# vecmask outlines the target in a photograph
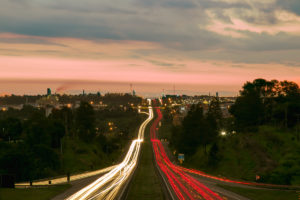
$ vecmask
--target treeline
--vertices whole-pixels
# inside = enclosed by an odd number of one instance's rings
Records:
[[[173,127],[172,135],[171,140],[171,144],[181,153],[189,154],[191,155],[195,153],[197,149],[200,145],[204,147],[204,151],[207,152],[207,145],[214,143],[216,141],[220,131],[222,127],[222,113],[220,107],[220,103],[217,97],[211,102],[207,112],[205,115],[203,109],[202,104],[192,105],[187,115],[182,122],[182,126],[178,127]]]
[[[121,108],[96,110],[88,103],[83,101],[77,109],[71,109],[67,107],[60,109],[53,109],[51,114],[47,118],[45,115],[45,110],[26,105],[20,110],[10,108],[6,111],[0,111],[0,174],[11,174],[15,175],[17,181],[26,181],[73,172],[79,169],[86,170],[90,170],[105,165],[106,160],[112,153],[120,151],[121,144],[130,139],[129,133],[133,131],[139,124],[141,120],[136,110],[129,108],[125,111]],[[108,126],[108,121],[115,122],[112,131]],[[94,156],[92,160],[84,160],[90,156]]]
[[[294,82],[273,80],[269,81],[262,79],[257,79],[252,82],[245,83],[236,101],[230,108],[231,117],[224,118],[221,111],[219,100],[216,98],[211,101],[208,109],[200,104],[196,105],[192,105],[187,115],[179,126],[173,126],[170,139],[171,148],[178,153],[184,153],[186,158],[185,165],[205,170],[211,173],[253,181],[258,174],[260,178],[258,181],[280,184],[300,184],[300,156],[299,151],[300,143],[300,90],[298,85]],[[167,109],[164,114],[164,119],[166,123],[172,123],[172,117],[171,112]]]
[[[240,92],[240,95],[237,99],[234,105],[230,108],[230,112],[234,118],[234,128],[238,130],[255,130],[259,125],[268,124],[273,125],[279,127],[291,128],[295,126],[299,123],[300,117],[300,91],[299,87],[296,83],[287,81],[281,81],[273,80],[269,81],[262,79],[257,79],[252,82],[248,82],[244,84],[243,88]]]

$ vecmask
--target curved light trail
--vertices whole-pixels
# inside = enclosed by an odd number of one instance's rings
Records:
[[[81,179],[97,175],[105,173],[111,170],[117,166],[115,165],[114,165],[106,168],[88,172],[83,173],[70,176],[70,181],[80,180]],[[49,185],[49,181],[51,181],[51,185],[61,184],[69,182],[66,175],[65,177],[54,178],[45,180],[35,181],[32,182],[32,185],[37,186],[42,186]],[[30,182],[23,182],[21,183],[17,183],[16,182],[15,187],[28,187],[30,186]]]
[[[150,129],[150,134],[151,140],[153,147],[156,161],[160,169],[164,174],[167,177],[168,181],[172,188],[178,199],[182,200],[187,199],[196,199],[217,200],[221,200],[222,198],[203,184],[188,174],[181,168],[171,162],[168,157],[165,151],[163,146],[156,136],[157,126],[159,122],[162,118],[162,113],[161,115],[160,109],[156,109],[157,114],[158,116],[152,125]]]
[[[178,169],[190,173],[200,175],[200,176],[216,180],[223,182],[225,182],[239,184],[253,186],[260,186],[274,188],[291,188],[291,186],[289,185],[279,185],[263,183],[247,182],[235,180],[230,180],[232,179],[218,177],[210,175],[198,170],[185,168],[180,166],[177,166]]]
[[[261,183],[247,182],[227,179],[210,175],[198,170],[185,168],[177,165],[174,165],[169,159],[160,140],[156,136],[157,126],[159,122],[162,118],[162,113],[158,107],[156,110],[158,116],[152,125],[150,130],[151,138],[152,143],[155,155],[156,161],[160,169],[165,175],[178,199],[198,199],[201,195],[201,199],[218,200],[223,199],[219,195],[215,193],[206,186],[194,178],[189,175],[192,174],[196,174],[207,178],[216,180],[224,182],[247,185],[252,186],[260,186],[278,188],[282,187],[286,188],[291,186],[285,185],[278,185]]]
[[[87,200],[96,199],[115,199],[118,193],[132,174],[137,164],[138,158],[140,151],[141,144],[143,141],[145,128],[149,122],[153,119],[153,111],[151,106],[148,107],[149,110],[148,117],[140,126],[138,134],[138,138],[132,141],[131,145],[124,159],[121,163],[117,165],[110,171],[89,185],[80,190],[68,198],[66,200],[82,200],[89,199]]]

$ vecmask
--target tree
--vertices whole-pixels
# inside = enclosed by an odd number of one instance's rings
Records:
[[[214,142],[218,134],[216,124],[216,120],[210,115],[212,117],[205,117],[203,114],[203,109],[201,105],[193,105],[188,113],[188,114],[184,119],[182,125],[182,132],[180,135],[179,150],[184,153],[194,154],[199,146],[199,145],[203,145],[204,150],[206,154],[206,146],[211,143]]]
[[[223,124],[223,120],[222,111],[220,105],[219,99],[214,97],[209,106],[209,107],[208,111],[207,116],[208,121],[211,122],[212,126],[215,126],[219,131],[222,128]]]
[[[209,154],[208,160],[208,164],[212,167],[216,167],[221,158],[220,159],[219,152],[219,148],[217,144],[218,143],[214,143],[210,149]]]
[[[81,101],[80,106],[76,111],[76,116],[75,121],[78,133],[79,133],[79,137],[85,141],[91,141],[95,136],[95,113],[92,106],[88,103],[86,102],[82,102]]]
[[[65,134],[70,136],[71,135],[70,133],[73,126],[73,121],[74,117],[73,113],[71,109],[67,107],[63,107],[62,109],[53,109],[51,115],[49,117],[50,119],[61,122],[64,125],[65,129]]]
[[[241,96],[237,98],[235,104],[231,107],[230,112],[234,116],[236,128],[240,130],[252,129],[262,124],[274,123],[278,125],[285,126],[286,128],[295,126],[297,122],[297,117],[300,113],[300,92],[299,87],[296,83],[287,81],[282,81],[280,82],[276,80],[267,81],[263,79],[256,79],[252,82],[248,82],[244,84],[243,88],[240,92]]]
[[[234,117],[236,128],[239,130],[252,129],[256,129],[257,126],[261,124],[261,122],[264,117],[264,107],[262,103],[262,101],[258,95],[258,94],[253,92],[248,94],[244,96],[238,97],[234,105],[232,105],[229,111]]]
[[[9,118],[2,120],[0,124],[0,134],[3,139],[9,141],[7,140],[12,140],[14,141],[19,138],[22,132],[23,128],[22,129],[22,124],[20,120],[16,118]]]
[[[50,120],[48,126],[48,131],[50,135],[51,139],[51,147],[54,148],[59,148],[61,145],[61,140],[65,134],[65,127],[63,123],[57,120]]]

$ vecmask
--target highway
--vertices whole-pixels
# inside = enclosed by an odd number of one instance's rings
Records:
[[[144,138],[144,132],[147,125],[153,118],[153,110],[151,106],[148,107],[148,117],[141,125],[139,129],[138,136],[135,140],[133,140],[127,153],[123,161],[119,164],[115,166],[108,172],[89,185],[83,188],[66,199],[69,200],[77,200],[108,199],[114,199],[118,198],[119,193],[122,192],[122,189],[125,185],[135,170],[140,152],[140,148]]]
[[[150,136],[155,156],[155,159],[160,170],[166,178],[168,182],[172,189],[170,196],[175,199],[181,199],[179,200],[190,199],[198,199],[215,200],[219,200],[224,199],[220,195],[214,192],[205,185],[200,182],[182,169],[172,163],[169,159],[160,140],[156,136],[158,122],[162,119],[162,115],[160,109],[156,109],[157,117],[153,123],[150,129]]]

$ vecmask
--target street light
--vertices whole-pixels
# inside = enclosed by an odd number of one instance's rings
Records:
[[[226,136],[226,132],[225,131],[221,131],[221,135],[224,136]]]

